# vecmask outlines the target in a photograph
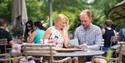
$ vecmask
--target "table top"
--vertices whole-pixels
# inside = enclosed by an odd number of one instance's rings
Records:
[[[74,57],[85,56],[91,56],[100,55],[104,54],[104,51],[75,51],[71,52],[58,52],[53,55],[56,57],[73,57],[76,56]]]

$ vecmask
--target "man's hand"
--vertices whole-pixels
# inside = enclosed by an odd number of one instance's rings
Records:
[[[82,44],[77,47],[83,50],[87,49],[87,45],[83,44]]]

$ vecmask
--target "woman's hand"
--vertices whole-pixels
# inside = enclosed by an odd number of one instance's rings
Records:
[[[67,48],[71,48],[72,47],[70,43],[67,43],[63,45]]]

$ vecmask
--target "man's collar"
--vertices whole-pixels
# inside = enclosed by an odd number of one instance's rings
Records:
[[[85,29],[83,30],[88,30],[92,28],[93,25],[92,22],[88,28],[84,28],[84,26],[81,26]]]

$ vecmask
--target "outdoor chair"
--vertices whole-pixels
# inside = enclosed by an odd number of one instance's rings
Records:
[[[7,53],[7,46],[8,44],[7,39],[0,39],[0,46],[4,46],[5,51],[3,52]]]
[[[5,53],[0,54],[0,62],[9,63],[7,62],[11,63],[11,59],[12,60],[15,58],[11,58],[11,57],[7,52],[7,47],[8,43],[7,39],[0,39],[0,46],[4,46],[5,52],[4,50]],[[1,51],[2,51],[2,50],[1,49]]]
[[[7,39],[0,39],[0,46],[4,46],[5,52],[4,50],[5,53],[0,54],[0,63],[2,62],[7,63],[14,63],[12,62],[16,60],[20,57],[11,57],[9,53],[9,52],[6,51],[11,49],[12,48],[7,48],[7,45],[9,45]],[[2,51],[2,50],[1,49],[1,51]]]
[[[92,63],[96,63],[94,61],[95,58],[100,58],[106,60],[107,63],[123,63],[122,60],[123,54],[124,56],[125,48],[125,42],[119,43],[119,45],[120,45],[117,51],[117,57],[115,58],[111,58],[100,56],[94,56],[92,60]]]
[[[25,56],[26,58],[28,56],[39,57],[40,60],[40,56],[41,57],[45,58],[43,57],[49,57],[49,63],[62,63],[67,62],[68,63],[72,63],[71,58],[69,57],[67,57],[63,59],[59,60],[55,60],[53,56],[56,52],[53,48],[53,45],[45,45],[37,44],[33,44],[29,43],[31,44],[26,43],[22,45],[23,49],[23,53]]]

